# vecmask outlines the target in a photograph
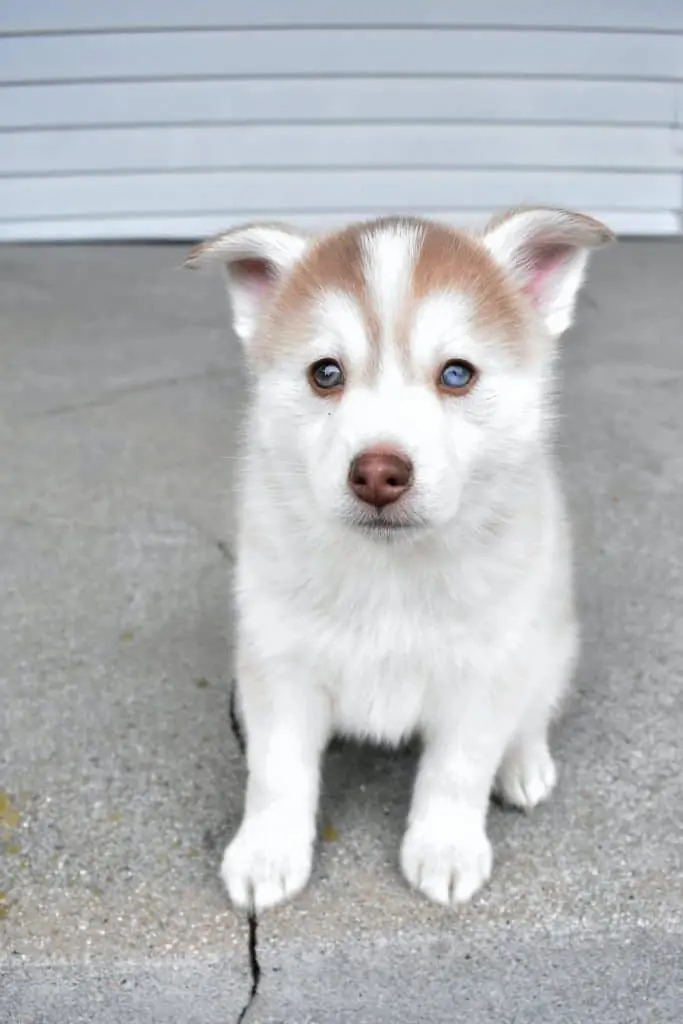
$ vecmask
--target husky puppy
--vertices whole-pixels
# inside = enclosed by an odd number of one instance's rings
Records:
[[[263,909],[295,895],[309,880],[314,850],[321,756],[333,733],[394,745],[416,733],[424,744],[399,860],[408,884],[441,905],[465,902],[489,879],[493,855],[485,827],[491,790],[511,805],[528,810],[551,795],[557,776],[547,732],[572,676],[578,645],[567,516],[552,454],[555,343],[569,326],[590,250],[612,239],[606,227],[587,216],[556,209],[509,210],[477,234],[409,216],[375,220],[315,238],[278,224],[250,224],[206,241],[191,251],[187,265],[219,264],[225,273],[235,331],[242,342],[252,382],[241,463],[236,581],[238,687],[247,740],[248,780],[243,820],[223,859],[222,875],[234,905]]]

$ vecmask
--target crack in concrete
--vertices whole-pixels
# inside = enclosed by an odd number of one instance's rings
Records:
[[[248,998],[238,1016],[236,1024],[248,1024],[249,1020],[257,1002],[261,976],[261,969],[258,952],[258,916],[253,908],[247,915],[247,952],[251,986]],[[229,711],[230,723],[233,734],[242,754],[246,754],[246,746],[244,734],[237,708],[236,683],[233,679],[231,690]]]
[[[261,975],[261,969],[258,954],[258,920],[256,912],[252,910],[248,915],[247,921],[248,927],[248,951],[249,967],[251,978],[251,987],[249,997],[237,1019],[237,1024],[248,1024],[250,1018],[258,997]]]
[[[214,378],[225,378],[229,371],[222,368],[212,368],[200,372],[123,385],[95,397],[51,407],[35,413],[26,418],[33,419],[48,418],[108,406],[126,397],[185,385]]]
[[[234,557],[229,545],[226,541],[219,539],[215,539],[215,545],[223,557],[232,564],[234,564]]]
[[[229,711],[231,729],[242,755],[246,755],[246,744],[244,734],[237,707],[236,682],[233,680],[231,689]]]

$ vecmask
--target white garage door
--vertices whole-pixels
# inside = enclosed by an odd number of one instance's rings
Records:
[[[319,224],[390,211],[421,212],[460,221],[479,220],[498,207],[527,202],[562,204],[594,213],[623,234],[679,233],[683,188],[680,118],[683,70],[683,0],[579,0],[561,5],[550,0],[198,0],[117,0],[117,4],[78,0],[2,0],[0,16],[0,240],[194,238],[244,220],[265,217]]]

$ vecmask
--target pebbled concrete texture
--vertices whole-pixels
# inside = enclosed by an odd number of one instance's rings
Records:
[[[0,248],[0,1022],[138,1022],[222,1024],[238,1020],[252,984],[246,923],[229,908],[216,877],[221,850],[239,820],[245,767],[229,725],[231,513],[236,431],[244,389],[238,347],[227,331],[219,282],[178,270],[185,250],[172,246]],[[416,755],[337,745],[327,757],[320,847],[312,886],[292,906],[261,916],[256,951],[262,977],[248,1022],[308,1024],[474,1020],[479,1024],[632,1024],[680,1021],[683,1014],[683,820],[681,802],[683,544],[681,537],[683,394],[683,244],[640,241],[624,243],[596,258],[575,329],[565,340],[560,446],[575,523],[585,648],[572,702],[555,738],[562,783],[552,802],[529,817],[492,807],[490,825],[497,863],[492,883],[471,906],[451,913],[408,893],[397,872],[397,854]]]

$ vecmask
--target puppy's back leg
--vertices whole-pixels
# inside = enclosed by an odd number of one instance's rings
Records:
[[[524,810],[530,810],[550,796],[557,783],[557,769],[549,748],[549,729],[558,713],[575,668],[578,646],[576,631],[572,624],[561,639],[549,646],[549,656],[539,664],[539,684],[535,689],[533,699],[518,729],[507,747],[496,776],[493,793],[506,804]]]

